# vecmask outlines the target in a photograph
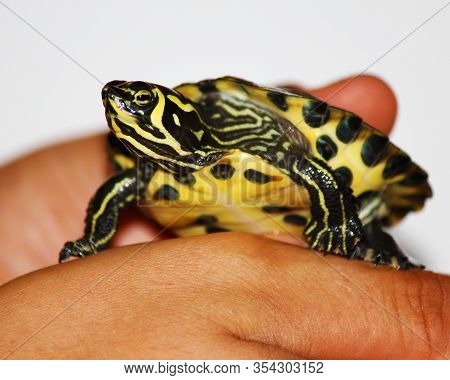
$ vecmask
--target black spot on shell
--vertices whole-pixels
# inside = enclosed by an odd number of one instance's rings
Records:
[[[205,225],[210,225],[216,223],[217,223],[218,219],[214,215],[210,215],[204,214],[206,215],[201,215],[197,218],[195,222],[196,224]]]
[[[339,123],[336,130],[336,135],[340,141],[344,143],[348,143],[354,140],[358,135],[361,129],[362,122],[361,118],[355,115],[347,115],[342,118]]]
[[[309,100],[303,107],[302,111],[303,117],[306,123],[311,127],[316,128],[321,126],[325,124],[329,119],[330,115],[330,111],[327,103],[316,100]]]
[[[344,166],[335,169],[335,173],[340,179],[343,184],[349,187],[351,187],[352,182],[353,178],[352,173],[350,169]]]
[[[278,213],[291,211],[291,208],[283,206],[263,206],[262,209],[264,212],[269,213]]]
[[[173,187],[169,185],[163,185],[155,192],[154,196],[154,199],[159,200],[174,200],[178,199],[179,196],[179,192]]]
[[[218,90],[213,80],[203,80],[197,84],[198,87],[202,93],[217,92]]]
[[[383,178],[387,179],[392,178],[401,173],[407,170],[411,162],[411,160],[409,156],[402,154],[397,154],[392,156],[387,160],[385,168],[383,170]]]
[[[196,180],[192,173],[189,173],[185,174],[174,174],[174,177],[176,181],[182,184],[186,185],[191,186],[195,184]]]
[[[282,111],[287,111],[288,107],[286,100],[286,95],[280,92],[270,91],[267,94],[268,99]]]
[[[212,175],[217,179],[225,180],[231,178],[235,172],[235,167],[234,169],[231,165],[224,163],[220,163],[218,164],[213,166],[210,170]]]
[[[271,177],[263,173],[253,169],[247,169],[244,173],[244,177],[251,182],[261,184],[265,184],[271,181]]]
[[[336,145],[330,137],[326,135],[322,135],[317,139],[316,144],[316,148],[319,154],[326,160],[330,160],[331,158],[335,157],[338,151],[338,149]]]
[[[386,136],[382,135],[375,134],[368,137],[366,141],[363,144],[361,152],[361,156],[363,161],[366,165],[370,167],[375,166],[379,162],[387,148],[389,139]]]
[[[208,234],[211,233],[226,232],[230,230],[221,227],[215,226],[207,226],[205,230]]]
[[[306,225],[307,221],[308,220],[304,217],[300,215],[294,214],[289,214],[283,217],[283,221],[289,224],[295,225],[302,226]]]
[[[413,172],[411,173],[400,182],[401,185],[409,187],[410,185],[411,187],[416,186],[422,184],[426,182],[428,178],[428,174],[426,172],[420,171],[416,171],[418,172]]]

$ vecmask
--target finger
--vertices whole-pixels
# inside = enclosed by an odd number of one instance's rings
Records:
[[[14,357],[30,357],[38,352],[49,357],[62,356],[90,358],[112,355],[135,358],[145,349],[148,357],[194,358],[198,359],[220,355],[224,347],[212,344],[215,337],[232,337],[235,342],[258,344],[258,352],[244,349],[236,344],[234,354],[230,353],[230,358],[292,357],[335,359],[442,358],[449,355],[447,344],[450,340],[449,278],[421,271],[400,272],[387,268],[375,268],[363,262],[346,260],[335,256],[316,255],[309,251],[250,235],[224,233],[193,238],[168,240],[145,245],[119,248],[85,259],[53,267],[12,282],[0,290],[0,310],[4,310],[0,327],[2,335],[14,337],[0,348],[7,353],[27,338],[13,332],[27,331],[32,332],[46,324],[46,329],[15,351]],[[114,338],[117,343],[111,351],[111,326],[116,326]],[[52,299],[47,308],[38,307],[49,294]],[[96,329],[85,328],[95,321]],[[136,334],[136,326],[141,326],[140,334]],[[82,295],[80,302],[72,302]],[[63,277],[65,286],[59,286]]]
[[[105,135],[99,135],[52,146],[38,151],[0,168],[0,208],[9,218],[0,218],[0,236],[6,237],[2,241],[2,250],[0,256],[0,284],[22,274],[57,263],[58,253],[65,241],[78,238],[83,234],[85,216],[88,202],[98,188],[112,173],[112,168],[109,164],[105,148],[106,142]],[[130,242],[149,241],[155,236],[157,228],[135,210],[128,212],[126,223],[121,219],[115,244],[126,244]]]
[[[242,269],[236,272],[237,283],[233,293],[246,298],[236,305],[245,305],[241,309],[237,306],[233,311],[234,318],[227,319],[227,313],[216,316],[228,322],[227,327],[245,340],[260,341],[291,351],[302,357],[331,359],[346,358],[360,359],[365,358],[444,358],[449,356],[450,326],[450,278],[423,271],[397,271],[384,267],[375,268],[367,262],[351,261],[332,255],[315,254],[311,251],[276,242],[269,242],[259,237],[222,234],[210,238],[201,245],[216,254],[224,251],[242,259],[235,264]],[[220,266],[222,272],[237,270],[224,263]]]
[[[369,124],[387,134],[391,131],[395,121],[397,112],[397,103],[396,98],[391,88],[382,80],[376,77],[368,75],[361,75],[363,76],[352,77],[339,81],[321,88],[307,91],[320,99],[325,101],[334,106],[351,111],[363,118]],[[290,85],[289,88],[295,88],[296,86]]]
[[[16,358],[41,359],[51,358],[66,359],[112,359],[116,358],[191,359],[294,359],[298,356],[276,346],[269,347],[264,343],[245,341],[225,331],[223,324],[206,317],[202,311],[208,301],[218,301],[210,296],[210,290],[205,281],[196,284],[196,264],[191,268],[190,253],[186,255],[180,251],[181,245],[170,242],[164,246],[152,245],[150,257],[139,255],[147,246],[129,246],[109,250],[97,255],[51,267],[27,275],[0,287],[0,335],[9,337],[0,341],[0,357],[10,359]],[[175,249],[175,261],[183,264],[171,270],[171,260],[167,260],[167,253]],[[225,302],[232,305],[228,296]],[[180,260],[176,260],[180,252]]]

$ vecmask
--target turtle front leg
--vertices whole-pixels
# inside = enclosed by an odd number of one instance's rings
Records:
[[[135,169],[129,169],[119,173],[109,179],[99,188],[89,204],[85,221],[85,229],[83,237],[75,241],[67,242],[64,246],[59,255],[59,262],[65,261],[71,256],[82,257],[96,253],[101,250],[105,249],[116,233],[120,210],[132,203],[142,194],[149,179],[154,172],[152,168],[147,168],[143,171],[139,171]]]
[[[292,178],[298,183],[306,187],[310,197],[311,209],[311,218],[305,227],[304,233],[311,248],[328,252],[332,252],[347,256],[351,254],[355,245],[363,236],[362,224],[358,216],[356,199],[352,196],[352,190],[342,183],[326,163],[316,158],[304,155],[301,159],[294,161],[290,169]]]
[[[423,269],[424,265],[417,265],[411,262],[399,247],[393,238],[386,232],[382,228],[379,220],[375,220],[364,226],[364,237],[355,247],[351,257],[372,262],[375,265],[386,265],[396,269],[411,269],[416,268]]]

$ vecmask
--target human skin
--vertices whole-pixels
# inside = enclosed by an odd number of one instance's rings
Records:
[[[77,238],[82,232],[86,205],[98,186],[111,174],[104,149],[104,136],[95,136],[43,149],[0,168],[0,208],[6,217],[0,219],[1,252],[0,260],[0,295],[0,358],[54,358],[189,359],[402,358],[448,358],[450,337],[450,277],[419,270],[398,271],[385,267],[374,267],[365,262],[351,261],[259,236],[233,233],[223,233],[191,238],[161,239],[158,228],[134,210],[127,211],[111,248],[97,255],[55,266],[58,252],[66,240]],[[396,114],[396,100],[386,83],[370,75],[345,80],[311,92],[332,104],[356,112],[372,125],[387,133],[391,130]],[[129,245],[143,240],[151,243]]]

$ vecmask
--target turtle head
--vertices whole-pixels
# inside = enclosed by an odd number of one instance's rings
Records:
[[[109,128],[112,132],[128,149],[135,156],[158,162],[166,161],[172,162],[185,161],[201,148],[200,139],[202,133],[195,133],[196,130],[203,129],[203,124],[194,105],[178,92],[158,85],[139,81],[134,82],[118,81],[112,81],[105,85],[102,91],[102,97]]]

